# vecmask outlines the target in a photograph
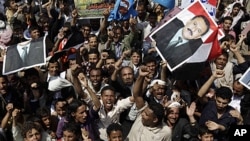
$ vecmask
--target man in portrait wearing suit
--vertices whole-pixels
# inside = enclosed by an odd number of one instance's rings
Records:
[[[30,27],[29,31],[32,39],[29,41],[23,42],[16,45],[9,46],[6,53],[5,66],[4,72],[6,73],[14,71],[19,69],[23,67],[27,67],[39,64],[41,64],[41,65],[45,63],[46,52],[45,50],[44,37],[40,37],[40,33],[38,27]]]
[[[194,54],[198,48],[202,45],[203,41],[202,41],[201,37],[209,31],[210,25],[209,21],[208,20],[205,16],[201,15],[196,15],[196,16],[189,20],[185,25],[182,21],[177,18],[174,19],[154,34],[152,37],[156,42],[158,48],[162,55],[166,60],[171,68],[174,68]]]

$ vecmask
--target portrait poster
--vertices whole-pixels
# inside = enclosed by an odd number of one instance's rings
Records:
[[[218,33],[222,33],[218,30],[218,26],[214,20],[207,11],[200,1],[195,1],[187,7],[173,17],[150,34],[150,39],[155,41],[156,43],[158,54],[161,56],[162,60],[167,61],[169,70],[173,71],[185,63],[190,59],[195,59],[191,61],[193,62],[205,61],[208,57],[211,51],[212,45],[215,40],[218,41]],[[203,21],[202,29],[199,27],[200,30],[207,29],[200,37],[201,38],[196,37],[195,39],[191,39],[183,38],[183,35],[190,35],[190,36],[194,33],[188,26],[193,25],[197,26],[195,21],[193,24],[188,24],[193,18],[198,16],[207,19]],[[169,47],[175,39],[179,39],[182,41],[173,47]],[[198,56],[192,57],[195,54],[197,54],[196,51],[200,51],[199,52]],[[221,38],[224,36],[222,35],[219,37]],[[182,30],[185,31],[186,32],[182,32]]]
[[[249,90],[250,90],[250,68],[248,68],[248,69],[242,76],[239,80],[239,82],[243,85]]]
[[[104,10],[109,8],[112,9],[114,8],[114,3],[108,2],[110,1],[96,0],[74,0],[75,6],[78,11],[79,17],[81,19],[98,18],[102,18]]]
[[[41,38],[35,40],[31,40],[23,42],[13,45],[7,47],[6,52],[4,56],[3,64],[3,68],[2,73],[5,75],[18,72],[19,71],[23,70],[37,66],[41,66],[46,64],[46,46],[45,42],[46,36],[42,37],[39,37]]]

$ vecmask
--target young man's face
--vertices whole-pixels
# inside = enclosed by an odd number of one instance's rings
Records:
[[[99,87],[101,84],[102,79],[101,72],[100,70],[91,70],[89,76],[90,74],[89,78],[90,76],[90,80],[94,88],[97,87]]]
[[[47,128],[50,128],[50,117],[48,116],[44,116],[46,117],[42,117],[42,121]]]
[[[3,95],[7,93],[7,82],[5,78],[4,77],[0,77],[0,94]]]
[[[199,137],[200,141],[213,141],[214,139],[213,134],[209,133],[205,133],[204,135],[200,136]]]
[[[217,70],[218,69],[223,70],[227,63],[228,59],[226,56],[222,55],[220,55],[220,56],[216,58],[215,62]]]
[[[229,31],[232,24],[232,21],[230,20],[225,20],[223,23],[223,28],[225,31]]]
[[[58,63],[56,62],[54,63],[49,63],[48,68],[48,73],[52,76],[57,76],[58,75],[59,67]]]
[[[99,58],[97,54],[89,54],[88,57],[88,62],[92,64],[96,64],[99,60]]]
[[[90,27],[86,26],[83,26],[81,29],[82,33],[84,38],[87,38],[89,35],[91,31]]]
[[[155,98],[160,101],[162,100],[165,94],[165,86],[164,85],[154,84],[152,88],[152,93],[154,97]]]
[[[67,131],[63,131],[63,140],[66,141],[77,141],[77,137],[73,132],[66,130]]]
[[[152,126],[154,123],[154,121],[156,117],[154,115],[153,111],[148,107],[144,109],[141,115],[142,117],[142,123],[143,125],[149,127],[147,126]]]
[[[154,62],[149,62],[147,63],[146,64],[146,65],[148,69],[148,71],[151,73],[149,74],[153,74],[151,75],[155,74],[156,68],[156,63]]]
[[[113,67],[115,63],[115,59],[106,59],[106,62],[105,67],[108,68],[112,65]]]
[[[18,9],[18,5],[17,4],[14,0],[10,2],[10,7],[8,7],[12,10],[17,10]]]
[[[94,48],[97,49],[98,47],[98,42],[96,37],[90,37],[89,40],[89,46],[90,48]]]
[[[216,101],[217,111],[223,111],[228,105],[230,101],[229,99],[224,99],[220,97],[216,97]]]
[[[55,106],[55,110],[57,114],[61,117],[65,116],[66,112],[66,106],[65,108],[66,102],[67,101],[58,101]]]
[[[109,111],[112,110],[113,106],[115,102],[115,92],[111,90],[107,89],[108,90],[104,90],[101,95],[101,99],[102,99],[105,110]]]
[[[121,41],[122,39],[122,33],[121,29],[118,29],[114,30],[114,35],[113,39],[115,43],[117,43]]]
[[[24,141],[41,141],[41,133],[38,133],[40,132],[36,129],[33,129],[29,130],[26,134],[26,138],[25,136]]]
[[[122,132],[119,130],[114,130],[113,132],[112,130],[108,138],[108,141],[122,141]]]
[[[74,116],[75,120],[75,122],[85,123],[87,119],[87,109],[86,105],[80,105],[82,106],[78,107],[76,111],[73,116]]]
[[[199,17],[198,17],[196,18],[195,18],[187,22],[182,31],[182,34],[183,38],[187,40],[196,39],[200,38],[207,30],[207,28],[209,28],[206,24],[203,18]]]
[[[40,37],[40,33],[39,30],[35,29],[36,30],[32,30],[30,34],[32,39],[38,39]]]
[[[232,11],[232,16],[237,16],[240,10],[240,8],[238,7],[234,7]]]
[[[131,60],[134,65],[138,65],[140,61],[141,58],[140,55],[134,52],[131,57]]]

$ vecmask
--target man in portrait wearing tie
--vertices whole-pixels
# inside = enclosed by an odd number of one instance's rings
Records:
[[[45,61],[46,55],[45,46],[44,41],[45,43],[45,39],[44,37],[40,37],[40,33],[38,27],[34,26],[35,27],[30,27],[29,31],[32,39],[29,41],[22,42],[16,45],[9,46],[7,49],[5,61],[4,70],[5,73],[15,72],[15,71],[20,69],[26,67],[26,68],[31,67],[35,65],[44,65],[46,60]]]
[[[210,24],[207,18],[203,15],[196,15],[185,23],[176,17],[166,25],[155,33],[152,37],[156,42],[157,46],[157,47],[162,55],[168,63],[168,64],[171,68],[175,68],[176,66],[180,64],[194,54],[198,48],[202,45],[203,42],[201,38],[204,35],[208,32],[210,28]]]

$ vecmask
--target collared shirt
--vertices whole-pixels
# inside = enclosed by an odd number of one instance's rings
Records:
[[[107,140],[106,132],[106,128],[112,123],[119,123],[120,118],[120,114],[125,110],[129,108],[133,105],[133,102],[130,101],[130,97],[127,97],[127,98],[120,100],[118,100],[116,104],[113,106],[112,110],[107,113],[106,112],[103,104],[101,100],[102,105],[98,113],[100,118],[98,123],[97,123],[100,134],[100,138],[103,140]]]
[[[20,55],[21,57],[22,53],[23,55],[24,49],[22,48],[27,47],[27,54],[28,54],[30,47],[30,43],[26,43],[28,44],[17,44],[17,48],[18,52]]]
[[[199,120],[199,125],[205,125],[205,124],[208,120],[213,121],[223,126],[227,129],[229,129],[230,125],[234,124],[238,123],[237,122],[236,118],[232,117],[232,116],[229,112],[235,109],[230,106],[227,106],[225,110],[225,111],[220,118],[218,118],[217,111],[216,103],[215,100],[210,100],[205,106],[203,110],[202,111],[201,116]],[[227,136],[222,132],[216,132],[215,130],[215,138],[221,140],[222,140]]]
[[[182,32],[183,28],[180,28],[173,38],[171,39],[170,43],[174,41],[177,41],[180,36],[182,40],[182,41],[175,46],[176,47],[178,47],[180,45],[188,42],[188,40],[184,39],[182,36]]]
[[[148,127],[143,125],[142,122],[142,118],[141,114],[139,114],[132,127],[127,137],[128,140],[131,141],[171,141],[172,137],[172,132],[170,128],[164,123],[156,127]],[[141,108],[144,109],[146,108]]]

